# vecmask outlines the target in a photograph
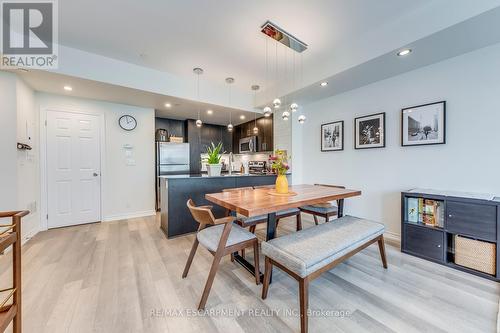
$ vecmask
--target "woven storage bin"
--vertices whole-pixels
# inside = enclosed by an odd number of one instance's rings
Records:
[[[491,243],[476,240],[456,235],[455,236],[455,264],[493,275],[496,275],[496,245]]]

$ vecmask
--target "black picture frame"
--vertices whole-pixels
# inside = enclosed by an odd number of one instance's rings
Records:
[[[429,103],[410,107],[406,107],[401,110],[401,146],[406,147],[418,146],[422,146],[437,145],[446,144],[446,107],[447,109],[446,101],[441,101],[437,102]],[[439,120],[442,122],[442,126],[440,130],[442,131],[442,138],[437,141],[433,140],[429,140],[429,142],[411,143],[405,142],[405,133],[408,137],[409,131],[407,124],[405,128],[405,114],[407,114],[409,110],[419,112],[418,108],[419,109],[427,108],[434,105],[442,105],[441,113],[437,126],[439,130]],[[439,132],[438,135],[439,138]]]
[[[320,135],[321,135],[320,141],[321,145],[321,150],[322,152],[326,152],[343,151],[344,149],[344,121],[342,120],[340,121],[336,121],[323,124],[321,124],[321,131]],[[325,149],[324,140],[324,127],[334,125],[336,124],[340,124],[341,132],[340,136],[341,140],[341,148]]]
[[[357,150],[371,149],[384,148],[386,147],[386,115],[385,111],[380,113],[376,113],[362,116],[354,118],[354,148]],[[359,130],[358,125],[364,118],[366,122],[371,118],[377,117],[375,116],[379,116],[382,130],[382,136],[381,134],[382,139],[380,143],[368,145],[360,146],[358,142],[359,134]]]

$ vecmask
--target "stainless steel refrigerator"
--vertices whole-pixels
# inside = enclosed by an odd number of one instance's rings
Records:
[[[156,142],[156,209],[159,210],[161,201],[160,193],[160,176],[166,175],[190,174],[190,161],[189,143],[180,143]]]

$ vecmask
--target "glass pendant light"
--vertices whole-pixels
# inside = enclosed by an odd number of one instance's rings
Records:
[[[279,109],[281,105],[281,100],[279,98],[275,98],[273,101],[273,105],[275,109]]]
[[[229,94],[228,93],[229,99],[228,106],[231,107],[231,84],[233,84],[235,80],[231,77],[229,77],[225,79],[225,83],[226,82],[228,86],[228,90]],[[232,123],[232,110],[229,110],[229,123],[227,126],[228,131],[231,132],[233,131],[234,127]]]
[[[289,120],[290,114],[290,112],[286,111],[285,110],[282,114],[282,119],[286,121]]]
[[[300,56],[300,85],[304,84],[303,83],[303,66],[302,53]],[[306,118],[306,116],[302,114],[302,115],[299,116],[298,119],[299,124],[303,124],[305,122]]]
[[[251,88],[254,92],[254,109],[256,105],[256,96],[257,92],[259,89],[260,88],[259,85],[252,85]],[[256,124],[256,112],[254,112],[254,123],[253,134],[256,135],[258,134],[259,130]]]
[[[278,43],[276,40],[275,49],[275,91],[276,95],[278,95]],[[274,109],[279,109],[281,105],[281,100],[277,97],[273,100],[273,103]]]
[[[293,87],[292,91],[296,91],[296,66],[295,55],[295,51],[293,54],[293,74],[292,83]],[[292,102],[290,105],[290,111],[293,113],[297,111],[299,106],[298,105],[296,102]]]
[[[267,100],[268,95],[268,91],[269,87],[268,83],[269,66],[268,57],[268,39],[270,39],[266,37],[265,40],[265,64],[266,68],[265,87],[265,96],[264,96]],[[272,109],[267,104],[263,109],[264,116],[269,118],[272,114]]]
[[[265,106],[267,107],[264,107],[263,112],[264,110],[264,116],[266,117],[270,117],[272,113],[272,109],[269,106]]]
[[[196,121],[196,125],[197,127],[201,127],[203,123],[200,116],[200,104],[199,106],[200,100],[199,83],[200,77],[203,73],[204,72],[202,68],[201,68],[198,67],[193,69],[194,74],[197,75],[197,92],[198,110],[198,116]]]

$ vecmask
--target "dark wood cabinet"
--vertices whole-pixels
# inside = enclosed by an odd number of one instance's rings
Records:
[[[464,194],[460,196],[455,195],[451,196],[444,192],[431,191],[428,193],[424,190],[414,190],[409,192],[403,192],[401,196],[401,228],[402,232],[401,243],[402,252],[443,264],[450,267],[487,278],[500,281],[500,269],[499,264],[500,250],[498,243],[500,236],[500,198],[495,198],[485,195],[480,199],[468,197]],[[467,267],[455,263],[456,244],[455,240],[457,236],[473,239],[476,242],[495,246],[494,257],[481,257],[482,253],[470,253],[470,257],[478,262],[493,260],[496,264],[496,274],[490,274]],[[418,209],[418,220],[421,221],[420,214],[423,210],[422,222],[426,218],[425,214],[430,214],[421,208],[420,200],[426,205],[427,200],[440,203],[442,212],[434,211],[442,223],[430,226],[420,222],[410,222],[409,214],[411,210],[413,217],[415,212],[414,200],[419,200]],[[411,199],[413,204],[408,204]]]
[[[221,151],[228,153],[233,151],[233,134],[227,131],[227,127],[218,125],[206,124],[199,128],[196,125],[195,120],[186,120],[186,126],[187,140],[190,144],[190,167],[191,173],[199,173],[201,169],[201,159],[200,155],[206,152],[207,147],[211,145],[211,143],[217,144],[222,141],[223,146]]]
[[[447,207],[446,230],[451,233],[458,234],[491,241],[495,241],[497,232],[497,211],[495,206],[473,203],[453,201],[447,201]]]
[[[405,249],[406,251],[429,259],[444,262],[445,255],[444,248],[444,235],[443,231],[435,230],[419,226],[415,226],[408,224],[404,225]]]
[[[259,130],[257,142],[258,142],[258,151],[264,152],[273,150],[273,120],[272,116],[268,118],[264,117],[257,119],[257,126]]]
[[[269,117],[270,118],[262,117],[257,119],[256,121],[254,120],[235,126],[233,133],[233,138],[232,143],[233,153],[238,154],[239,152],[239,139],[254,135],[253,130],[255,126],[258,128],[257,141],[257,151],[262,152],[273,151],[273,116]]]
[[[186,141],[185,121],[172,119],[162,118],[157,117],[156,119],[155,117],[155,130],[160,129],[166,129],[168,133],[169,136],[183,137]]]

